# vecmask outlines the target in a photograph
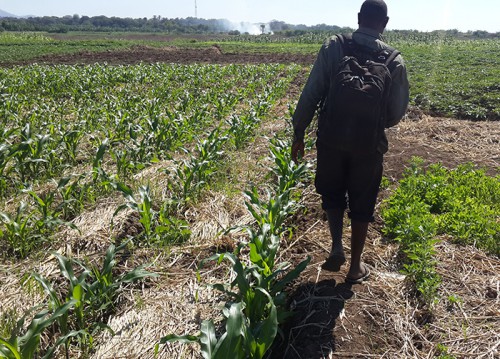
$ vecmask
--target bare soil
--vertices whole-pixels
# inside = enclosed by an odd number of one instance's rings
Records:
[[[57,55],[45,55],[33,60],[2,64],[3,66],[22,65],[33,63],[62,64],[90,64],[94,63],[121,64],[125,65],[143,63],[182,63],[186,64],[197,63],[213,63],[217,64],[248,63],[296,63],[305,65],[310,64],[314,61],[315,56],[311,55],[278,53],[223,53],[218,45],[215,44],[207,48],[180,48],[173,46],[159,47],[154,47],[138,45],[126,50],[112,50],[101,52],[94,52],[84,51],[71,54]]]

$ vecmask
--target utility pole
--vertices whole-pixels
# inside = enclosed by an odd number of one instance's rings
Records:
[[[195,0],[195,18],[199,17],[197,15],[197,0]]]

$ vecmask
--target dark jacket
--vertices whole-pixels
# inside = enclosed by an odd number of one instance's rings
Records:
[[[320,50],[316,61],[314,65],[301,95],[292,119],[295,139],[303,139],[306,128],[308,127],[320,102],[326,95],[330,86],[330,82],[332,71],[337,71],[338,64],[343,57],[343,51],[337,37],[335,36],[327,40]],[[396,125],[403,117],[406,111],[409,100],[409,87],[405,65],[402,56],[398,55],[394,61],[396,65],[391,74],[392,80],[391,89],[388,100],[388,104],[386,120],[386,127],[390,127]],[[382,39],[381,34],[374,30],[362,27],[353,33],[353,39],[355,43],[376,50],[382,50],[389,47]],[[385,153],[388,148],[387,137],[384,135],[378,149],[381,153]]]

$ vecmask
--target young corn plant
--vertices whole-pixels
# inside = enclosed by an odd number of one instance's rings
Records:
[[[297,267],[280,278],[278,277],[285,271],[279,268],[270,276],[263,276],[259,267],[253,264],[246,266],[235,254],[229,253],[211,256],[206,261],[216,261],[220,264],[225,259],[231,262],[235,278],[231,284],[217,284],[213,287],[227,294],[231,299],[226,305],[223,312],[226,319],[225,332],[217,339],[214,323],[210,320],[206,320],[202,323],[200,335],[194,336],[185,336],[169,335],[161,339],[159,344],[178,341],[185,342],[200,342],[202,356],[207,359],[212,358],[262,358],[271,346],[278,332],[278,325],[289,314],[282,310],[284,296],[282,292],[286,285],[295,279],[305,267],[309,260],[304,261]]]
[[[159,211],[158,216],[158,222],[155,228],[155,232],[157,236],[160,245],[175,243],[182,243],[188,240],[191,235],[191,231],[189,227],[189,223],[185,220],[177,216],[175,211],[172,207],[170,203],[166,202]]]
[[[76,226],[72,223],[67,221],[63,218],[68,201],[62,200],[58,205],[59,198],[58,194],[63,189],[66,184],[66,179],[62,179],[59,183],[57,189],[40,195],[31,190],[25,191],[33,201],[33,205],[29,206],[26,202],[21,201],[14,215],[0,211],[0,223],[4,224],[0,231],[0,235],[9,245],[15,256],[23,258],[32,250],[47,241],[54,230],[60,226],[66,226],[78,230]]]
[[[141,186],[135,194],[131,188],[121,183],[115,183],[117,190],[121,192],[127,201],[116,209],[114,216],[127,207],[138,214],[143,230],[142,234],[147,244],[166,245],[173,243],[181,243],[188,239],[191,233],[188,224],[185,220],[176,217],[176,213],[169,202],[166,202],[159,211],[154,209],[149,186]]]
[[[52,347],[48,348],[43,356],[39,354],[40,348],[39,349],[41,336],[46,330],[55,324],[63,317],[67,316],[70,311],[76,304],[76,300],[73,299],[54,309],[44,309],[36,314],[26,329],[25,328],[26,315],[18,321],[16,327],[9,338],[0,338],[0,354],[2,358],[13,359],[31,359],[37,357],[44,359],[52,358],[55,351],[59,346],[66,343],[73,337],[80,335],[82,333],[71,331],[58,338]],[[24,334],[20,333],[25,330]]]
[[[257,229],[249,228],[248,229],[250,239],[249,243],[251,258],[257,264],[264,268],[265,272],[269,273],[274,266],[276,255],[279,248],[281,236],[284,229],[285,220],[296,210],[296,202],[290,199],[291,193],[290,188],[284,192],[273,197],[269,193],[266,200],[262,201],[256,187],[252,187],[252,191],[245,191],[248,201],[245,202],[247,208],[255,220]]]
[[[71,129],[66,131],[60,135],[61,139],[60,143],[64,146],[65,150],[63,153],[67,158],[67,161],[72,164],[76,164],[77,162],[78,151],[78,147],[82,138],[84,134],[84,131],[80,129],[76,130],[75,129]]]
[[[276,176],[278,183],[277,193],[283,193],[289,189],[293,188],[310,173],[310,164],[304,161],[298,164],[294,163],[291,158],[290,145],[288,142],[278,138],[270,140],[270,146],[271,158],[275,165],[271,168],[271,172]]]
[[[101,268],[93,265],[89,267],[79,263],[83,270],[89,270],[89,276],[85,286],[83,286],[85,299],[85,308],[89,308],[83,312],[89,314],[91,319],[86,321],[87,326],[91,325],[91,329],[99,329],[95,322],[104,324],[104,320],[115,308],[116,298],[126,284],[134,283],[148,277],[156,277],[159,275],[146,270],[146,264],[136,267],[130,271],[117,275],[116,273],[117,255],[125,250],[129,243],[124,241],[120,246],[110,245],[107,250]]]
[[[146,271],[142,265],[128,272],[116,276],[116,257],[130,243],[126,242],[117,247],[111,244],[107,250],[101,267],[85,264],[79,261],[54,253],[59,265],[61,275],[67,282],[66,286],[56,289],[49,280],[36,273],[32,277],[39,283],[48,297],[48,310],[59,313],[53,320],[57,326],[57,331],[62,335],[55,344],[59,345],[64,344],[66,349],[66,354],[68,358],[69,338],[78,338],[83,352],[87,352],[91,347],[95,333],[106,327],[105,320],[114,309],[117,296],[125,284],[132,283],[148,277],[155,277],[157,274]],[[64,311],[60,308],[68,308]]]
[[[64,212],[64,201],[58,204],[57,203],[58,199],[57,196],[59,192],[64,185],[65,180],[64,179],[59,182],[57,189],[40,195],[31,190],[25,192],[33,199],[34,205],[33,213],[36,219],[36,230],[41,234],[48,235],[54,231],[54,229],[62,225],[67,226],[73,229],[77,230],[77,228],[72,222],[65,221],[61,218]]]
[[[124,184],[120,183],[115,184],[117,190],[121,192],[125,198],[126,202],[118,207],[114,213],[115,216],[124,209],[129,208],[139,215],[139,221],[143,228],[143,234],[147,243],[149,244],[153,242],[155,238],[155,234],[154,229],[157,218],[157,213],[153,208],[149,185],[139,187],[137,195],[136,193],[135,195],[131,188]]]
[[[223,311],[226,322],[223,334],[217,339],[214,323],[208,319],[201,324],[201,333],[195,336],[185,336],[169,335],[161,339],[159,344],[176,341],[187,342],[196,342],[200,344],[202,356],[207,359],[212,358],[262,358],[271,346],[279,330],[278,326],[291,314],[285,310],[286,304],[285,287],[298,277],[310,261],[310,257],[291,270],[288,263],[275,264],[276,255],[279,248],[281,236],[285,229],[285,220],[296,209],[296,203],[291,198],[291,192],[306,169],[305,167],[298,170],[294,167],[282,166],[274,171],[283,177],[278,183],[277,193],[273,196],[269,194],[266,200],[262,201],[255,186],[245,193],[248,199],[246,205],[256,222],[256,229],[249,228],[249,243],[241,245],[235,253],[216,254],[202,262],[215,261],[219,264],[225,259],[229,261],[235,279],[229,284],[214,284],[214,288],[223,292],[230,299]],[[246,245],[250,247],[249,264],[245,264],[239,257],[241,248]],[[283,159],[287,149],[284,145],[280,148],[274,146],[274,158]],[[276,165],[281,166],[280,162],[276,159]]]
[[[110,142],[108,138],[106,138],[100,142],[92,163],[92,170],[93,180],[94,184],[99,184],[99,180],[104,181],[108,181],[109,177],[108,176],[102,167],[104,157],[110,146]]]
[[[20,142],[16,145],[14,158],[16,162],[15,170],[19,175],[21,182],[26,183],[29,179],[38,178],[45,172],[43,170],[48,161],[44,156],[46,147],[51,139],[52,138],[48,135],[33,134],[32,126],[28,123],[21,131]]]
[[[255,112],[251,112],[247,114],[242,116],[234,115],[229,117],[226,121],[229,126],[228,132],[230,136],[230,140],[233,144],[236,149],[239,150],[243,148],[247,144],[255,130],[258,126],[260,124],[260,120],[256,116]]]
[[[86,202],[91,202],[93,198],[92,193],[92,183],[83,183],[85,179],[85,175],[70,176],[64,177],[60,179],[57,186],[57,190],[60,201],[56,209],[60,211],[62,219],[65,221],[71,220],[83,210]],[[72,182],[73,176],[75,178]]]
[[[16,156],[19,149],[19,146],[15,144],[11,144],[16,142],[16,138],[20,129],[15,127],[9,130],[4,129],[1,137],[2,139],[2,143],[0,143],[0,197],[2,198],[9,194],[11,190],[15,187],[16,180],[10,175],[14,172],[15,168],[10,162]]]
[[[111,156],[114,161],[116,165],[116,174],[117,178],[122,179],[127,179],[134,172],[135,166],[131,158],[130,154],[126,148],[117,148],[110,151]]]
[[[223,154],[222,148],[226,142],[228,138],[220,133],[220,129],[214,129],[206,139],[197,143],[196,148],[195,155],[191,154],[186,149],[185,151],[189,156],[188,160],[176,161],[174,169],[166,172],[173,174],[173,178],[169,179],[167,186],[172,196],[171,201],[176,203],[181,208],[188,202],[197,198],[203,188],[207,185],[211,178],[216,172],[217,166]]]
[[[4,239],[7,243],[14,256],[22,258],[26,257],[31,250],[36,247],[44,241],[44,237],[34,230],[36,221],[34,218],[34,213],[28,211],[28,206],[26,202],[21,201],[16,210],[14,215],[9,214],[4,212],[0,212],[0,221],[3,225],[3,228],[0,228],[0,237]]]

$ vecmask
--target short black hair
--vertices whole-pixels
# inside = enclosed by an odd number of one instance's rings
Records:
[[[387,7],[386,3],[382,0],[365,0],[361,7],[360,13],[363,18],[369,21],[374,21],[379,22],[384,21],[387,17]]]

